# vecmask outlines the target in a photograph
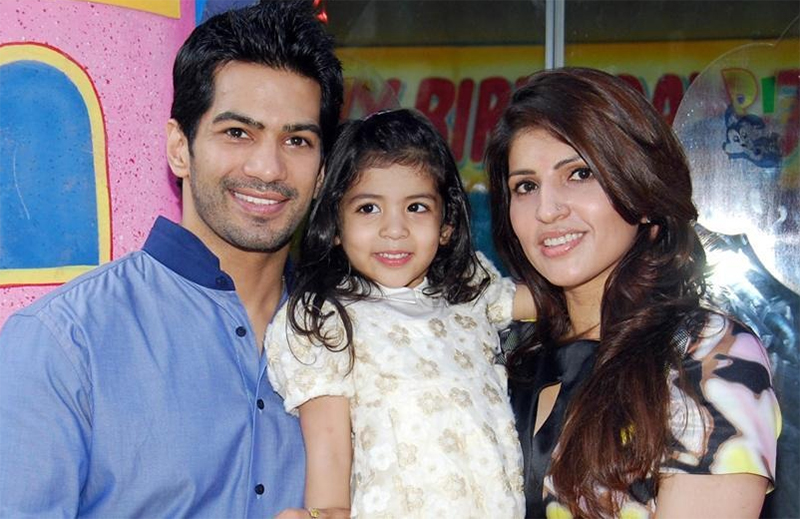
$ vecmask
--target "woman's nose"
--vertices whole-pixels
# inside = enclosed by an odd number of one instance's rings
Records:
[[[541,221],[547,223],[554,221],[565,216],[569,213],[569,205],[567,199],[558,187],[554,186],[540,186],[539,195],[539,203],[536,210],[536,217]]]

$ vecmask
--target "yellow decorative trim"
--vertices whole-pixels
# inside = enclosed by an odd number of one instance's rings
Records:
[[[80,275],[97,267],[97,265],[79,266],[70,266],[50,268],[30,269],[14,269],[0,270],[0,286],[4,287],[11,286],[21,286],[40,285],[63,284]]]
[[[103,114],[94,85],[85,70],[69,57],[57,49],[40,44],[11,43],[0,46],[0,66],[19,61],[37,61],[51,66],[63,72],[72,82],[79,92],[86,106],[90,124],[97,209],[98,255],[100,265],[111,260],[111,233],[110,202],[106,156],[106,138]],[[63,283],[97,265],[29,269],[0,269],[0,285],[18,285]]]
[[[156,14],[175,19],[180,19],[181,15],[181,11],[180,0],[91,0],[95,3],[100,3],[122,7]]]

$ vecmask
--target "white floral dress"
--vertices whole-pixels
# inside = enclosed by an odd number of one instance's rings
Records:
[[[449,306],[444,300],[423,295],[426,282],[413,289],[383,289],[383,298],[356,302],[346,307],[354,323],[354,364],[350,372],[348,351],[332,352],[291,333],[284,308],[276,317],[265,338],[270,382],[285,399],[285,408],[291,413],[309,399],[325,395],[346,396],[350,401],[354,448],[351,516],[368,519],[433,517],[484,518],[516,518],[524,516],[520,447],[506,391],[505,371],[494,363],[499,348],[498,329],[509,324],[515,286],[487,264],[493,282],[477,300],[466,304]]]

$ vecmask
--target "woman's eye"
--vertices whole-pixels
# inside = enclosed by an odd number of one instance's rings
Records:
[[[528,180],[522,180],[513,185],[513,192],[517,194],[526,194],[535,191],[538,187],[535,182]]]
[[[378,211],[377,205],[373,204],[365,204],[360,206],[359,206],[357,210],[358,213],[368,214],[372,214]]]
[[[588,180],[593,177],[593,172],[588,168],[578,168],[573,171],[570,176],[570,179],[581,181]]]
[[[416,213],[425,212],[429,210],[427,206],[421,203],[413,203],[408,206],[408,211],[414,213]]]

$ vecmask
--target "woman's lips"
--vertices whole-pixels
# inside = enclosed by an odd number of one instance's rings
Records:
[[[554,235],[550,235],[541,240],[541,246],[542,254],[547,257],[555,257],[563,255],[575,248],[581,241],[585,233],[583,232],[568,232],[562,234]]]

